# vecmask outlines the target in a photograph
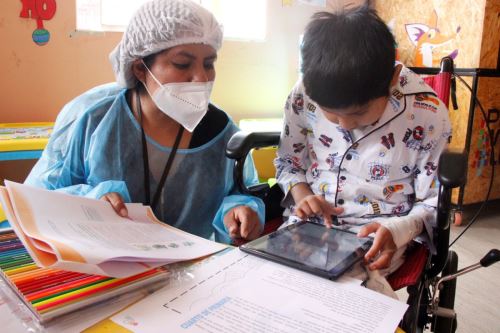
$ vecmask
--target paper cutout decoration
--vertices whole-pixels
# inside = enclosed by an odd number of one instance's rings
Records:
[[[56,9],[56,0],[21,0],[22,4],[22,9],[20,13],[20,18],[29,18],[37,20],[37,27],[32,34],[32,38],[35,43],[40,46],[47,44],[50,39],[50,35],[49,31],[45,29],[43,24],[43,20],[50,20],[55,15]]]

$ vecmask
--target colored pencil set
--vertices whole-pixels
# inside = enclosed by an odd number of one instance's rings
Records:
[[[0,274],[9,286],[30,309],[42,324],[56,317],[130,291],[135,290],[140,287],[165,282],[168,272],[164,267],[157,268],[129,277],[120,279],[47,268],[41,268],[36,265],[15,233],[10,231],[0,233]]]

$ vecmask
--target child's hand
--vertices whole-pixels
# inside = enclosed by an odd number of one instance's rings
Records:
[[[343,208],[339,207],[335,207],[328,202],[322,195],[311,195],[306,196],[296,205],[294,213],[297,216],[302,219],[315,215],[322,216],[326,226],[330,229],[332,226],[332,215],[338,215],[343,212]]]
[[[100,199],[108,202],[111,204],[116,213],[122,217],[126,217],[128,216],[128,212],[123,200],[123,199],[119,193],[115,192],[109,192],[102,196]]]
[[[364,259],[366,263],[369,263],[368,268],[371,270],[375,270],[389,267],[392,259],[397,249],[392,236],[389,230],[378,223],[374,222],[362,227],[357,236],[360,237],[366,237],[371,233],[375,232],[374,242],[369,250],[365,255]],[[369,262],[376,257],[378,258],[371,263]]]
[[[225,226],[229,233],[229,236],[233,239],[242,238],[247,240],[251,240],[255,239],[260,236],[261,232],[262,232],[261,227],[257,213],[254,210],[247,206],[242,206],[235,207],[228,212],[225,216],[223,222]]]

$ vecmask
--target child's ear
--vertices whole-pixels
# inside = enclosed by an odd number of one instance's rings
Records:
[[[137,79],[138,81],[143,82],[145,81],[146,71],[146,69],[144,63],[143,64],[142,59],[137,59],[133,61],[132,66],[131,68],[134,75]]]
[[[391,86],[393,86],[397,84],[399,80],[399,76],[401,71],[403,67],[403,65],[402,64],[398,64],[394,67],[394,71],[393,76],[391,82]]]

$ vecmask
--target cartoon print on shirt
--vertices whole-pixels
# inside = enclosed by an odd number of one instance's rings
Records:
[[[336,126],[337,130],[343,135],[343,139],[347,142],[351,142],[351,137],[349,131],[339,126]]]
[[[308,103],[307,106],[307,110],[312,113],[315,113],[316,110],[316,106],[313,104],[312,103]]]
[[[369,173],[371,180],[375,180],[378,181],[383,180],[388,178],[390,165],[373,162],[369,163],[370,167]]]
[[[378,202],[370,202],[373,212],[373,214],[377,214],[377,215],[381,213],[380,206]]]
[[[342,155],[338,155],[340,154],[337,152],[336,152],[332,154],[329,154],[325,161],[328,164],[330,172],[331,171],[338,171],[340,163],[342,159]]]
[[[402,141],[405,143],[408,148],[416,150],[421,150],[421,143],[425,136],[424,133],[424,128],[421,126],[417,126],[412,130],[408,128],[406,131]]]
[[[394,134],[392,132],[386,135],[383,135],[381,138],[381,143],[388,149],[395,146]]]
[[[439,99],[433,95],[424,93],[419,94],[415,95],[415,100],[413,105],[415,108],[432,111],[432,112],[436,113],[439,105]]]
[[[407,113],[407,116],[406,116],[408,120],[413,121],[415,118],[415,114],[413,113]]]
[[[404,202],[403,202],[392,208],[392,214],[395,215],[399,216],[400,215],[407,212],[409,209],[410,208],[408,204]]]
[[[286,167],[290,167],[289,172],[293,174],[295,174],[301,171],[302,171],[302,166],[300,161],[298,157],[288,154],[285,155],[285,156],[281,158],[277,158],[277,160],[279,160],[278,166],[276,167],[277,177],[279,177],[285,168]]]
[[[321,134],[319,138],[319,141],[326,147],[330,147],[331,143],[332,143],[333,139],[323,134]]]
[[[400,191],[404,189],[404,185],[400,184],[394,184],[396,185],[392,185],[386,186],[383,190],[383,195],[385,196],[386,200],[389,200],[393,194]]]
[[[328,182],[321,182],[318,186],[319,192],[325,195],[329,193],[329,189],[330,185]]]
[[[365,206],[369,204],[370,203],[369,199],[366,195],[362,194],[355,196],[354,198],[354,202],[363,206]]]
[[[337,190],[338,192],[342,192],[342,190],[346,183],[346,178],[345,176],[341,176],[340,175],[339,180],[337,187]]]
[[[412,170],[414,168],[411,168],[407,165],[403,165],[401,168],[401,169],[405,174],[409,174]]]
[[[317,160],[318,159],[315,151],[314,148],[313,144],[308,144],[308,147],[307,145],[309,152],[309,153],[313,160]]]
[[[403,74],[404,75],[401,75],[399,79],[399,83],[402,88],[405,87],[408,83],[408,79],[407,75]]]
[[[426,172],[426,175],[429,176],[437,169],[437,165],[436,165],[432,162],[427,162],[424,168],[425,168]]]
[[[398,100],[401,100],[404,96],[404,94],[400,91],[398,89],[394,89],[391,94],[394,97]]]
[[[301,127],[300,133],[304,135],[305,136],[312,135],[310,136],[314,137],[313,134],[313,130],[311,128],[307,128],[303,127],[302,129]]]
[[[285,109],[289,109],[290,108],[291,98],[291,94],[289,95],[288,96],[285,103]]]
[[[421,173],[421,170],[415,165],[413,172],[415,178],[416,177]]]
[[[399,110],[400,104],[400,102],[395,98],[391,96],[389,99],[389,101],[391,105],[391,106],[395,112]]]
[[[314,162],[311,166],[310,168],[311,170],[311,174],[313,178],[313,179],[317,179],[320,175],[321,173],[318,167],[319,166],[318,162]]]
[[[285,135],[288,136],[290,135],[290,131],[289,126],[287,123],[285,126]]]
[[[294,153],[300,153],[305,147],[306,146],[302,143],[301,142],[297,143],[294,143],[293,145]]]
[[[304,103],[304,99],[302,94],[294,94],[293,98],[292,107],[293,112],[298,115],[303,111]]]

